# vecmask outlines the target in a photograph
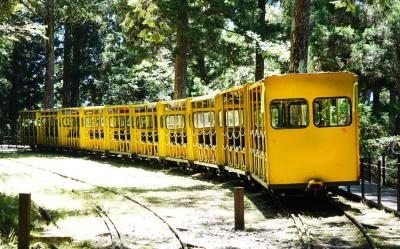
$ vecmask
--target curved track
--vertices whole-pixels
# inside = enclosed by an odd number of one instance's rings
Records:
[[[273,195],[272,198],[285,214],[293,220],[299,235],[300,243],[302,248],[369,248],[373,249],[377,248],[375,244],[362,225],[352,216],[347,212],[330,196],[325,200],[318,200],[310,198],[301,197],[301,200],[297,197],[292,197],[280,198]]]
[[[185,243],[184,243],[176,229],[171,226],[163,217],[146,205],[125,194],[119,192],[115,190],[102,186],[91,183],[87,181],[66,175],[50,170],[40,167],[26,163],[11,161],[24,166],[29,167],[40,170],[74,181],[81,183],[90,185],[94,187],[113,194],[120,196],[141,207],[147,210],[151,213],[167,226],[172,233],[174,237],[178,240],[182,248],[186,249],[189,246]],[[114,230],[118,237],[122,246],[122,240],[119,232],[114,223],[110,218],[105,211],[100,208],[97,204],[93,202],[93,206],[98,214],[102,218],[110,232],[110,237],[113,245],[115,244],[114,237],[116,236],[112,236],[111,230]],[[110,229],[111,225],[114,229]]]
[[[117,248],[124,248],[122,239],[119,231],[113,220],[111,219],[109,215],[105,210],[100,207],[99,202],[92,197],[93,196],[89,196],[88,195],[89,199],[85,199],[88,205],[103,221],[106,228],[107,229],[110,240],[111,248],[115,248],[117,244],[116,238],[118,238],[119,242],[119,247]],[[6,165],[0,164],[1,167],[6,168],[9,170],[16,170],[20,173],[27,176],[32,176],[29,174],[25,171],[20,168],[16,169]],[[29,166],[22,163],[13,161],[13,163],[14,163],[28,167],[32,167],[33,166]],[[54,224],[57,228],[58,226],[55,222],[51,220],[47,222],[54,222]],[[73,194],[78,195],[75,191],[72,191]]]

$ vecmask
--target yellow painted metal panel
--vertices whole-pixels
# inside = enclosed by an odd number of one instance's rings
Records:
[[[263,181],[266,185],[269,181],[268,176],[267,160],[266,141],[266,135],[267,123],[265,109],[265,82],[264,80],[251,85],[248,89],[248,105],[247,120],[247,127],[249,127],[247,145],[248,143],[248,153],[249,157],[248,162],[248,168],[251,174],[256,176],[258,180]]]
[[[64,108],[59,110],[59,146],[71,148],[79,148],[80,146],[80,108]]]
[[[192,136],[188,134],[188,130],[190,131],[190,126],[188,105],[190,98],[186,99],[182,99],[162,102],[163,115],[162,118],[165,124],[162,129],[162,132],[165,137],[165,143],[161,146],[165,147],[166,153],[166,157],[169,158],[189,160],[189,149],[192,146],[188,146]]]
[[[118,105],[114,106],[106,106],[105,111],[106,117],[105,124],[107,131],[106,133],[107,139],[106,138],[107,143],[105,147],[107,150],[113,153],[119,153],[130,154],[132,151],[131,135],[132,117],[132,106],[128,105]]]
[[[251,84],[246,84],[241,86],[231,88],[224,91],[219,94],[222,98],[222,106],[223,104],[222,112],[219,113],[219,119],[221,124],[222,122],[224,141],[224,146],[223,144],[225,158],[224,161],[224,165],[234,169],[239,170],[244,173],[248,171],[247,163],[248,157],[248,152],[246,149],[246,136],[248,136],[247,120],[246,116],[247,110],[246,106],[248,105],[247,100],[247,89]]]
[[[104,113],[104,106],[98,106],[96,107],[87,107],[83,108],[83,112],[81,120],[82,125],[81,126],[81,130],[80,134],[81,136],[82,148],[97,151],[105,151],[107,143],[107,136],[104,135],[107,133],[107,128],[105,127],[105,123],[106,117]]]
[[[279,129],[271,128],[271,107],[267,111],[267,143],[269,175],[270,184],[304,184],[311,180],[319,180],[323,182],[358,181],[358,175],[357,130],[358,128],[355,105],[352,109],[352,122],[349,126],[317,128],[314,123],[313,102],[316,98],[327,97],[349,97],[354,103],[355,99],[354,89],[355,77],[349,73],[322,73],[318,74],[299,74],[268,77],[266,81],[266,99],[268,104],[275,99],[305,99],[308,103],[309,120],[306,128]]]
[[[218,152],[218,146],[222,146],[222,140],[218,141],[218,114],[217,110],[221,107],[221,103],[218,103],[218,98],[216,94],[193,98],[190,102],[190,112],[191,126],[192,146],[193,160],[197,163],[203,163],[202,165],[222,165],[222,150]],[[222,136],[222,133],[219,133]]]
[[[158,115],[157,110],[159,109],[157,103],[148,103],[146,104],[133,105],[135,121],[135,148],[136,154],[153,157],[159,157],[159,140]]]

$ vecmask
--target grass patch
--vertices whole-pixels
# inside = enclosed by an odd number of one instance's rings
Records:
[[[18,223],[18,196],[10,196],[0,193],[0,228],[1,240],[4,245],[12,245],[16,242],[16,238],[15,233]],[[43,220],[38,213],[34,211],[35,207],[32,202],[31,211],[31,229],[33,230],[37,229],[40,230],[39,227],[43,224]]]
[[[61,158],[61,156],[57,154],[49,153],[38,153],[30,151],[0,151],[0,159],[10,159],[27,158],[31,157],[48,158]]]

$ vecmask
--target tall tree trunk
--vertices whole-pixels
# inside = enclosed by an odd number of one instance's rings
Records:
[[[289,72],[294,73],[303,73],[307,72],[308,50],[308,39],[310,16],[310,0],[295,0],[293,7],[292,23],[291,32],[291,46],[290,55]]]
[[[185,32],[187,31],[188,21],[187,11],[188,5],[187,0],[180,0],[179,3],[180,3],[179,7],[177,28],[176,37],[176,46],[175,69],[175,76],[174,95],[174,99],[186,98],[186,87],[187,67],[188,47],[188,43],[187,38]]]
[[[209,81],[208,72],[206,68],[205,60],[204,55],[202,52],[200,55],[198,55],[196,59],[198,72],[200,77],[204,82],[207,86],[209,83]]]
[[[400,115],[398,111],[396,109],[395,121],[394,125],[394,129],[393,134],[396,135],[400,135]],[[400,98],[397,94],[398,98],[397,96],[397,106],[400,106]]]
[[[73,32],[73,41],[74,39],[73,48],[72,68],[71,83],[71,106],[78,106],[79,104],[79,90],[82,73],[81,71],[82,57],[82,45],[85,39],[85,33],[84,35],[82,24],[77,23],[79,24],[74,25]]]
[[[374,116],[377,120],[380,120],[381,116],[381,108],[380,93],[381,89],[377,84],[375,81],[375,86],[373,90],[373,95],[372,108],[372,112]]]
[[[64,29],[65,29],[64,38],[64,48],[63,69],[63,107],[70,107],[72,106],[71,101],[71,70],[72,48],[72,38],[71,25],[70,23],[66,23]]]
[[[44,98],[43,102],[45,108],[53,108],[54,104],[54,46],[54,0],[47,0],[46,5],[46,15],[45,19],[46,29],[46,34],[47,38],[46,45],[46,68],[45,81]]]
[[[390,90],[389,109],[389,115],[390,123],[391,133],[395,135],[398,134],[396,130],[396,126],[397,114],[398,114],[395,107],[397,103],[397,92],[394,86],[392,86],[392,88]]]
[[[11,78],[11,88],[9,92],[8,99],[8,117],[10,124],[10,129],[11,135],[15,135],[17,130],[16,124],[18,117],[18,112],[20,109],[20,104],[18,100],[17,102],[19,90],[21,89],[24,72],[24,70],[26,63],[24,56],[20,56],[23,54],[24,47],[21,42],[17,42],[13,49],[12,55],[12,59],[10,65],[11,73],[12,71]]]
[[[266,37],[266,28],[265,17],[266,13],[265,8],[266,4],[266,0],[258,0],[258,8],[259,14],[257,22],[257,32],[260,37],[262,41],[264,41]],[[256,48],[256,56],[255,77],[255,82],[264,78],[264,59],[262,53],[262,51],[258,48]]]

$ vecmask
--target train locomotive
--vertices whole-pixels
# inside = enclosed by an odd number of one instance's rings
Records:
[[[347,72],[329,72],[322,73],[271,75],[256,83],[238,86],[210,95],[161,102],[123,105],[113,105],[21,111],[19,118],[21,143],[36,148],[52,147],[71,150],[83,150],[125,155],[134,158],[139,157],[166,162],[170,161],[195,167],[199,167],[233,173],[256,181],[268,189],[295,189],[312,190],[359,183],[358,119],[357,108],[357,76]]]

